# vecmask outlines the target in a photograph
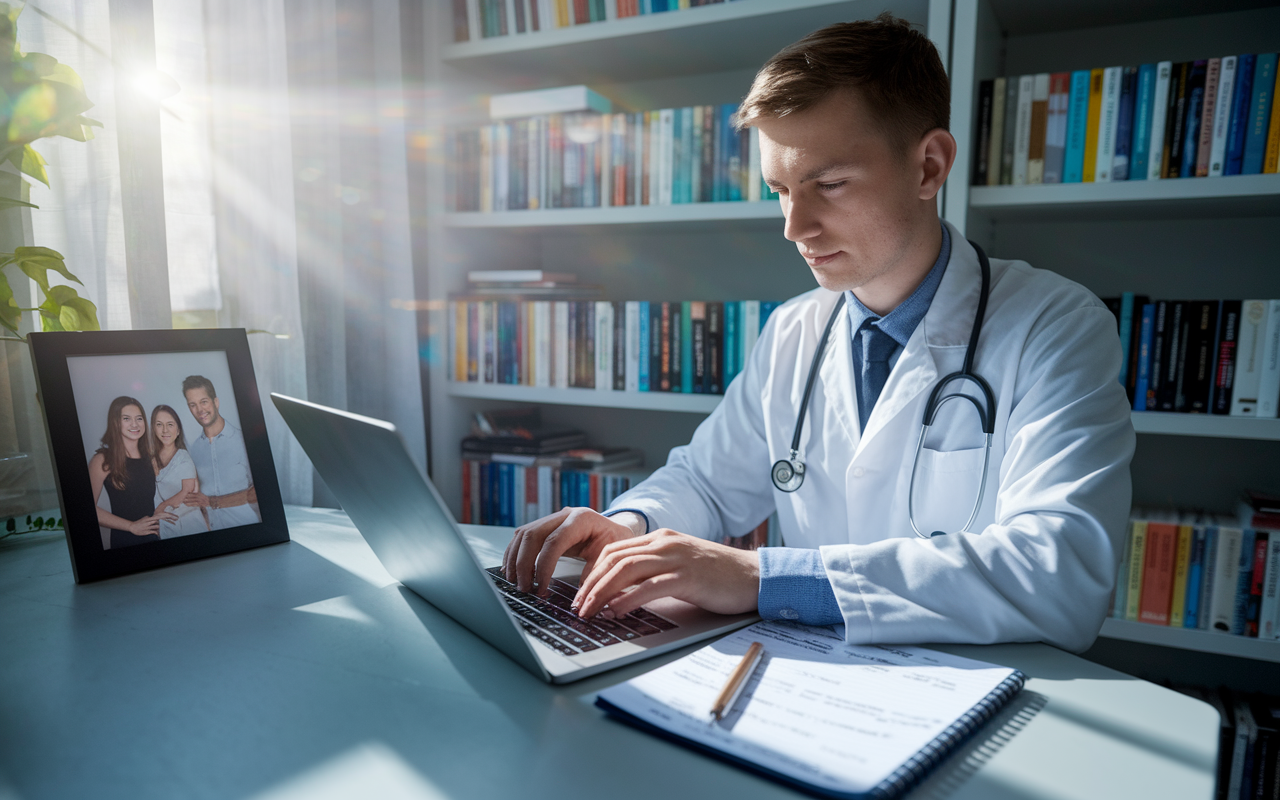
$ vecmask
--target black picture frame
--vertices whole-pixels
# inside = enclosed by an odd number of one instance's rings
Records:
[[[245,329],[188,329],[166,330],[32,333],[28,337],[36,373],[38,398],[44,415],[56,480],[59,501],[76,583],[85,583],[217,555],[289,541],[287,524]],[[81,357],[215,352],[225,353],[231,384],[261,521],[115,549],[104,548],[86,457],[86,446],[68,359]],[[219,401],[228,389],[217,387]],[[101,424],[90,419],[90,429]]]

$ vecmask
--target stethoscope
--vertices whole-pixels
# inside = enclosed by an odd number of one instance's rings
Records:
[[[916,446],[908,492],[908,519],[916,535],[925,539],[945,533],[939,530],[927,535],[918,527],[914,518],[914,487],[920,455],[927,435],[942,405],[953,399],[962,398],[972,403],[979,417],[985,437],[985,448],[982,475],[974,505],[967,521],[960,532],[967,531],[976,519],[984,497],[994,432],[996,403],[993,391],[985,380],[973,371],[973,362],[984,319],[990,288],[990,265],[986,254],[977,244],[970,242],[977,253],[981,269],[981,292],[962,368],[940,379],[932,391],[925,407],[920,434]],[[805,466],[799,455],[801,434],[812,391],[829,336],[844,306],[845,299],[842,293],[828,319],[809,368],[800,410],[787,459],[777,461],[770,470],[773,483],[782,492],[796,492],[804,482]],[[984,403],[972,396],[958,392],[942,396],[947,385],[968,380],[976,385],[982,394]]]

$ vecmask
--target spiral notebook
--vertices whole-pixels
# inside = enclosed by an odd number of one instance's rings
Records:
[[[891,798],[912,787],[1023,688],[1025,676],[1017,670],[914,646],[860,646],[847,644],[834,629],[771,621],[745,628],[678,660],[602,692],[595,702],[609,714],[634,726],[810,792],[836,798]],[[763,644],[765,655],[737,700],[721,719],[713,722],[709,711],[726,680],[754,640]]]

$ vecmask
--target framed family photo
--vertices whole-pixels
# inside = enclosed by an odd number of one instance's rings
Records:
[[[239,329],[31,333],[29,337],[75,579],[83,583],[185,561],[289,540],[285,517],[245,331]]]

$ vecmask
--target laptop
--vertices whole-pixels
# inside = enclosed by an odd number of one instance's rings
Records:
[[[500,566],[480,563],[436,489],[411,458],[397,429],[390,423],[273,393],[271,398],[316,469],[388,572],[411,590],[538,677],[555,684],[571,682],[734,630],[758,620],[757,614],[718,615],[672,598],[663,598],[616,620],[582,620],[569,610],[584,562],[562,557],[546,598],[524,593],[502,578]]]

